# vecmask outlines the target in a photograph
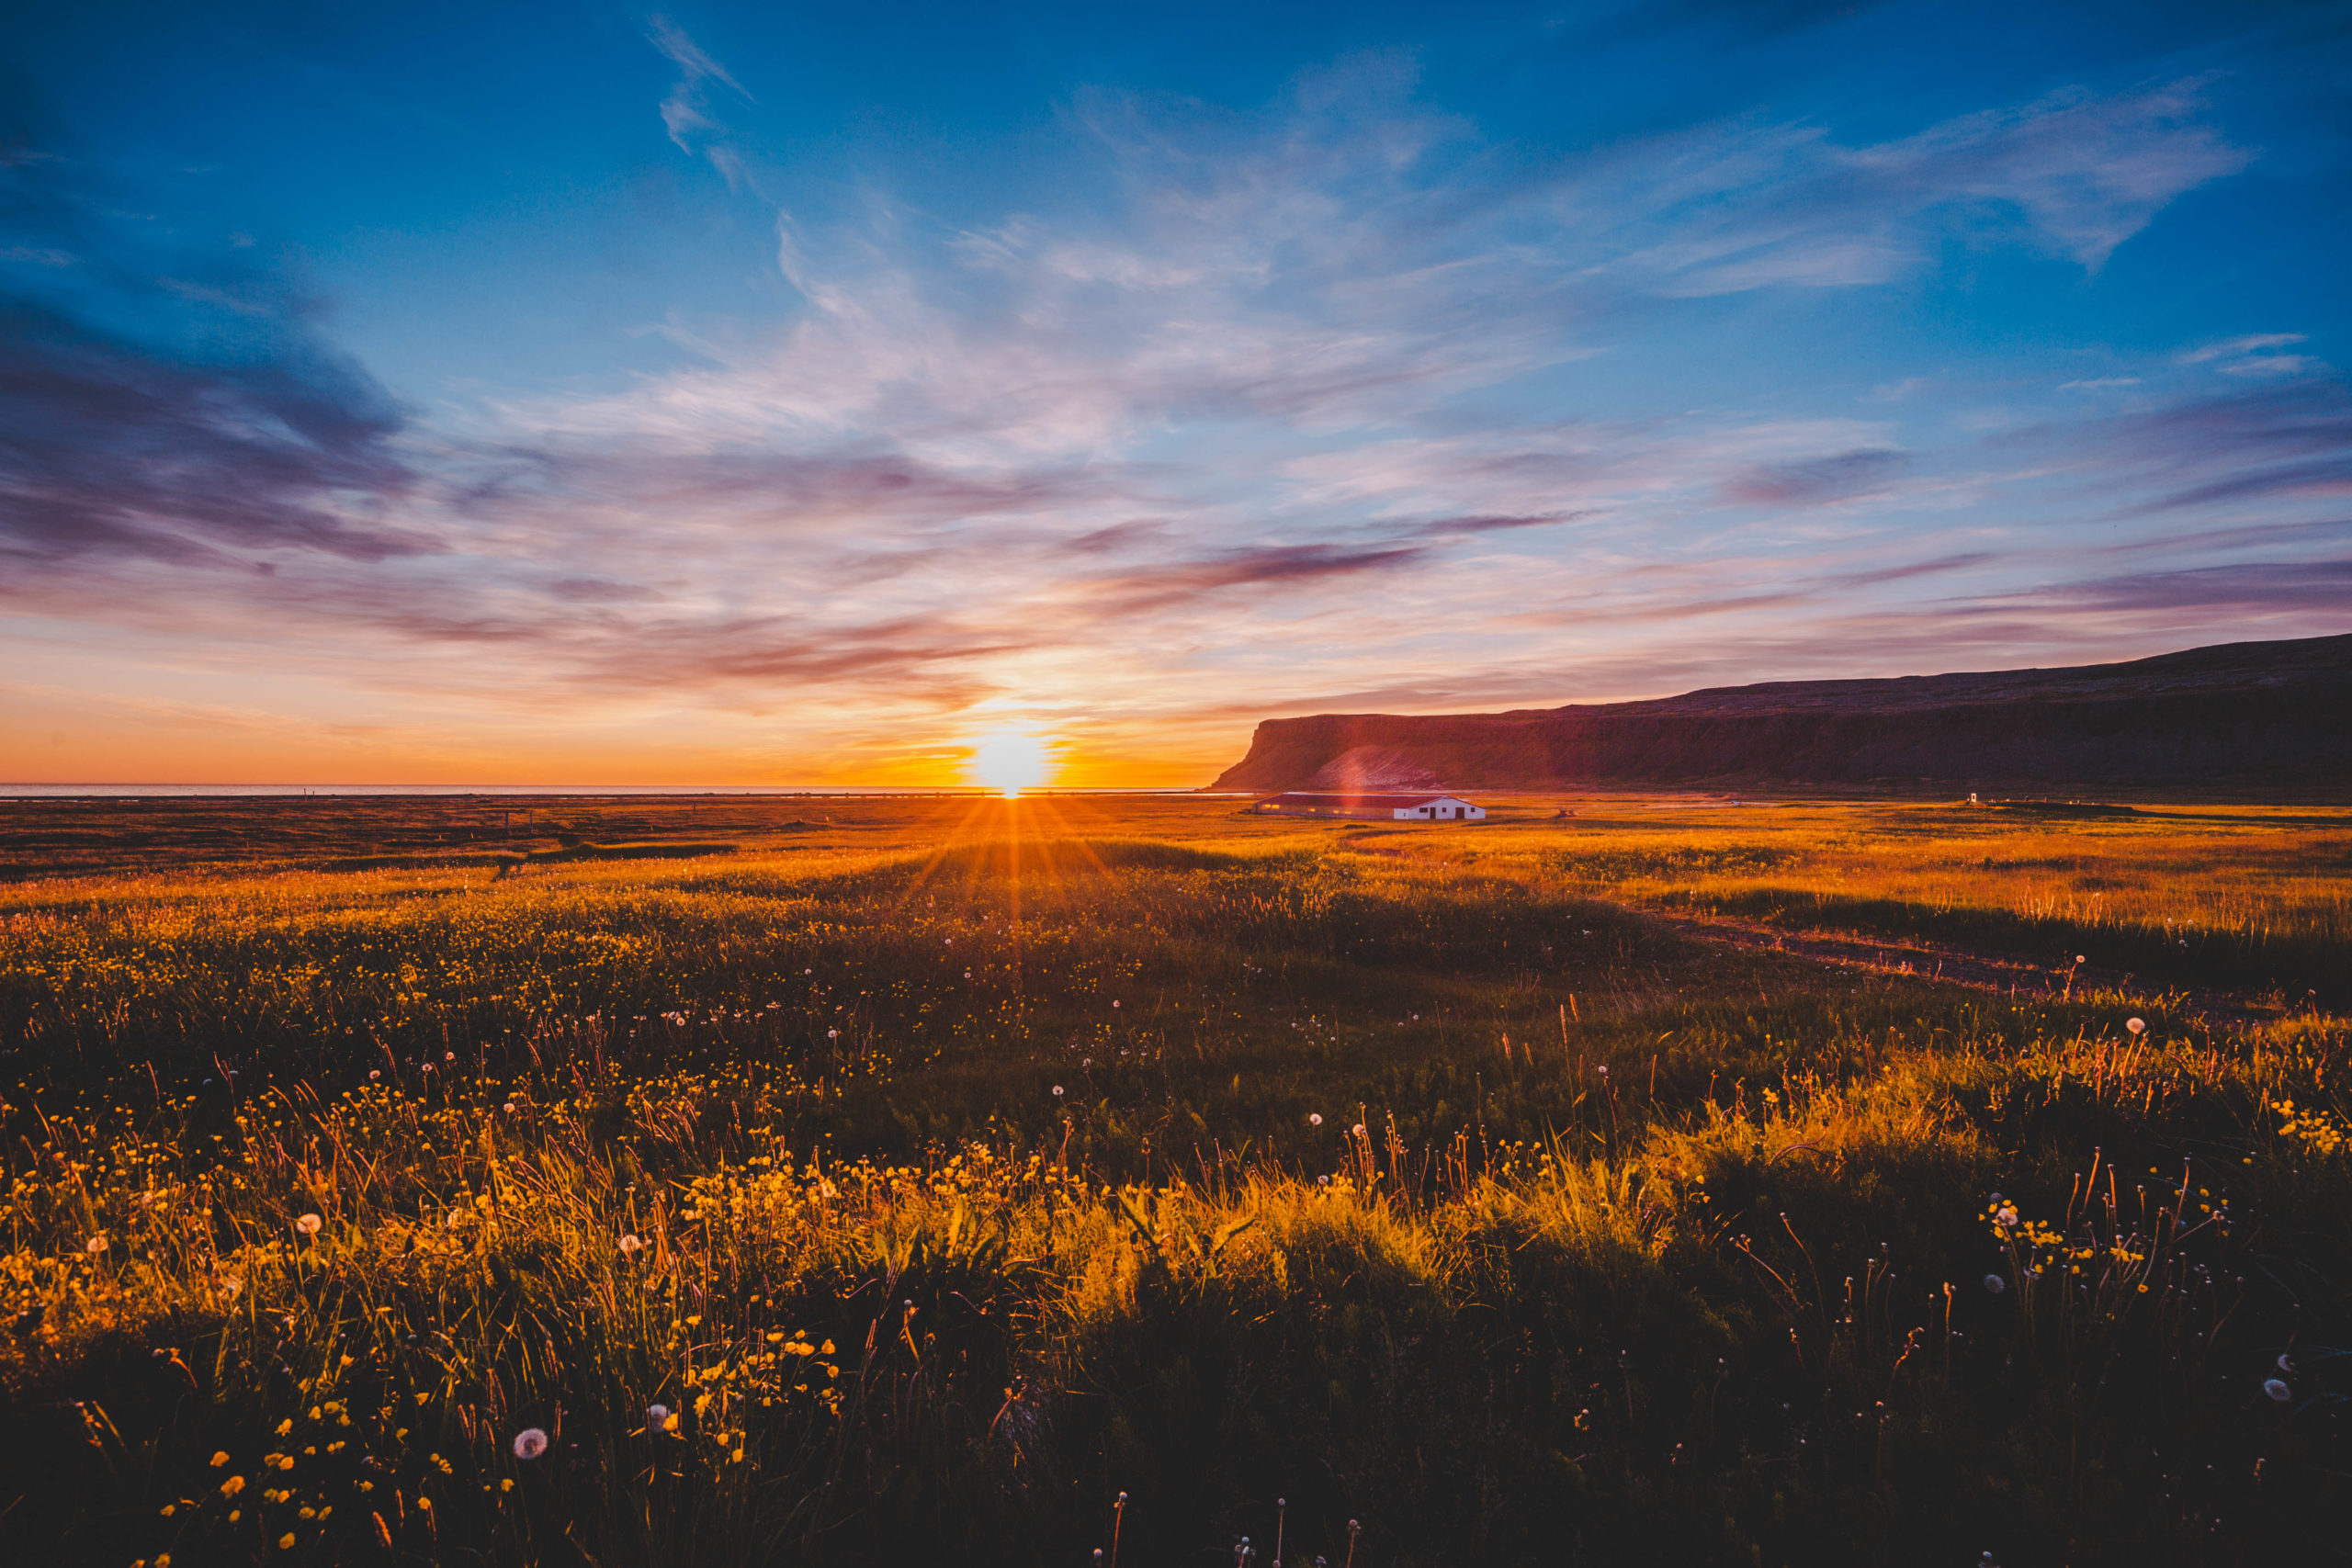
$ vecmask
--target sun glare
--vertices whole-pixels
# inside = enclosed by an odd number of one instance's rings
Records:
[[[972,773],[980,784],[1011,798],[1043,783],[1051,772],[1052,761],[1046,743],[1035,736],[1018,731],[1001,731],[982,738],[977,742],[969,765]]]

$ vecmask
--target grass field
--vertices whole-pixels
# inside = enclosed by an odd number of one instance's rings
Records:
[[[8,1179],[0,1302],[0,1562],[538,1563],[1214,1562],[1346,1563],[2304,1562],[2352,1557],[2352,813],[2168,805],[2128,812],[1602,796],[1506,802],[1488,824],[1437,828],[1257,819],[1218,798],[537,801],[527,822],[479,802],[17,803],[0,810],[0,1070]]]

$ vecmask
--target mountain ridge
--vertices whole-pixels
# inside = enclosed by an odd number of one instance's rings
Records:
[[[1520,789],[1620,784],[1948,784],[1975,788],[2205,784],[2256,794],[2352,794],[2352,633],[2335,637],[2222,644],[2110,664],[1874,678],[1763,682],[1630,702],[1452,715],[1327,714],[1261,721],[1247,755],[1207,787],[1213,790],[1403,788]]]

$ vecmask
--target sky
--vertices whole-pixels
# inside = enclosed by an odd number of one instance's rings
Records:
[[[1197,785],[1241,755],[1258,721],[1294,714],[1544,708],[1758,681],[2086,664],[2225,641],[2352,632],[2352,5],[1823,2],[1092,6],[90,4],[0,19],[0,782],[812,785],[956,784],[992,737],[1042,745],[1065,785]]]

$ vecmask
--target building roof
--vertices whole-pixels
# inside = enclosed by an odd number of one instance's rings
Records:
[[[1472,804],[1462,797],[1442,792],[1376,793],[1358,794],[1287,792],[1261,798],[1258,804],[1291,805],[1358,809],[1390,809],[1412,807],[1442,802],[1453,802],[1466,806]]]

